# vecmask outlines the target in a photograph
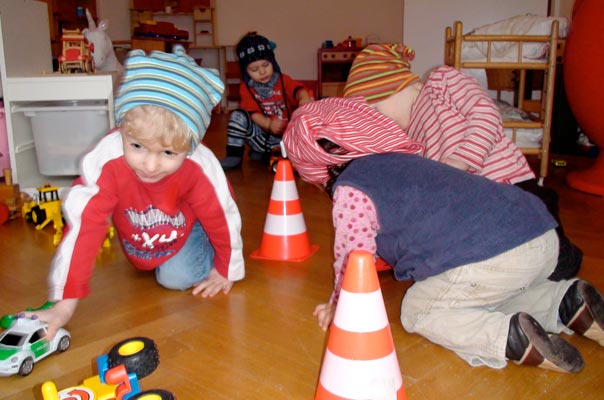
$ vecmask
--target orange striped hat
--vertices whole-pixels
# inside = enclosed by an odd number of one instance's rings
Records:
[[[402,44],[372,44],[364,48],[354,59],[343,94],[344,97],[363,96],[368,103],[374,103],[384,99],[398,92],[419,79],[418,75],[411,72],[409,62],[415,58],[415,50]]]

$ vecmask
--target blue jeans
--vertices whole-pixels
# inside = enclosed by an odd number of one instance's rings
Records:
[[[155,269],[155,273],[157,282],[168,289],[183,290],[190,288],[195,284],[200,282],[206,278],[213,267],[213,262],[215,253],[206,233],[199,222],[195,222],[189,237],[181,250],[171,258]]]

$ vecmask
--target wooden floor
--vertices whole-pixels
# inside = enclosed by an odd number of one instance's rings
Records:
[[[161,360],[159,368],[140,382],[143,389],[160,388],[172,391],[179,400],[280,400],[306,400],[314,398],[327,336],[317,325],[312,314],[315,305],[328,299],[332,286],[332,235],[329,199],[313,186],[298,181],[297,186],[310,240],[320,246],[320,250],[305,262],[273,262],[252,260],[248,255],[259,247],[274,177],[266,168],[246,159],[242,169],[228,172],[242,214],[247,276],[235,285],[230,295],[207,299],[193,297],[190,293],[166,290],[158,286],[152,274],[137,271],[128,265],[115,238],[112,247],[101,251],[92,282],[93,292],[80,306],[67,327],[72,335],[72,347],[65,353],[42,360],[28,377],[0,377],[0,399],[41,399],[40,386],[45,380],[54,380],[60,389],[75,385],[96,373],[93,365],[96,356],[107,352],[114,343],[133,336],[148,336],[157,342]],[[403,329],[399,321],[399,306],[408,283],[396,282],[389,272],[381,272],[380,282],[408,399],[604,399],[604,349],[581,337],[567,337],[580,350],[587,364],[582,372],[571,375],[512,365],[502,370],[470,367],[453,353]],[[45,301],[47,268],[53,254],[52,227],[38,232],[21,220],[12,220],[0,227],[0,315],[40,305]],[[559,189],[562,218],[568,234],[586,253],[580,276],[593,282],[600,290],[604,289],[604,202],[602,198],[574,191],[564,185],[564,174],[591,160],[567,158],[568,167],[553,168],[545,184]],[[225,117],[216,114],[205,140],[220,158],[224,155]]]

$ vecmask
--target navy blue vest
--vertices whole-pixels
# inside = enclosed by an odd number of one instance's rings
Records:
[[[400,280],[421,280],[459,266],[488,259],[533,239],[556,227],[556,222],[539,198],[512,185],[502,184],[414,155],[393,153],[366,156],[351,162],[338,178],[334,187],[345,185],[359,189],[369,196],[375,205],[380,226],[376,241],[379,255],[393,266],[396,278]]]

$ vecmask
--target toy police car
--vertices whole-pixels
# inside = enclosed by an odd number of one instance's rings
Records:
[[[14,319],[10,327],[0,334],[0,376],[9,376],[15,374],[23,376],[29,375],[32,371],[34,367],[34,363],[42,359],[55,352],[64,352],[69,348],[71,341],[71,337],[68,331],[62,328],[59,329],[52,341],[46,340],[47,334],[47,324],[35,318],[19,317]]]

